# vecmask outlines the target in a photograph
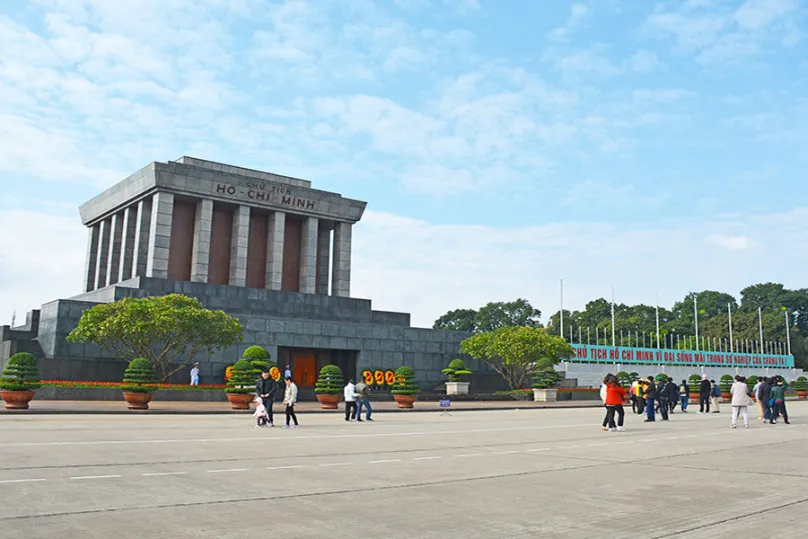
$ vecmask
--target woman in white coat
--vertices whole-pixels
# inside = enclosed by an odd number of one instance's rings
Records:
[[[748,407],[754,403],[749,395],[749,389],[746,383],[745,377],[740,376],[736,376],[735,381],[731,387],[731,396],[732,411],[731,428],[736,428],[739,415],[743,418],[745,427],[749,429]]]

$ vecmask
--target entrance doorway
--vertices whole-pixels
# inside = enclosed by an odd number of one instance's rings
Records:
[[[296,351],[293,353],[292,370],[292,375],[293,379],[298,386],[302,388],[307,388],[315,386],[317,378],[317,358],[315,353]]]

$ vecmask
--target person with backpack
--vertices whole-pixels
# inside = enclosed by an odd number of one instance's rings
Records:
[[[706,413],[710,413],[710,395],[712,386],[706,375],[702,375],[702,379],[699,386],[699,414],[705,413],[706,408]]]
[[[679,397],[681,404],[681,408],[683,413],[687,413],[687,408],[689,403],[690,389],[689,385],[686,380],[682,380],[682,382],[679,388]]]
[[[636,383],[636,387],[637,415],[641,415],[645,413],[646,409],[645,392],[646,388],[645,381],[637,380]]]
[[[719,404],[719,400],[721,397],[721,391],[719,386],[715,380],[710,380],[711,386],[710,395],[713,409],[712,413],[720,413]]]
[[[782,415],[785,424],[790,424],[785,406],[785,394],[788,386],[782,376],[778,376],[775,383],[771,389],[771,399],[774,403],[773,406],[771,424],[777,424],[779,416]]]

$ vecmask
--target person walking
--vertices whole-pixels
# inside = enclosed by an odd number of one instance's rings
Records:
[[[649,376],[647,381],[644,385],[645,402],[646,410],[646,418],[643,422],[655,422],[655,402],[658,397],[658,392],[657,387],[654,382],[653,376]]]
[[[284,399],[283,403],[285,406],[286,424],[283,428],[287,429],[290,428],[290,420],[293,420],[294,424],[293,428],[299,428],[298,421],[294,409],[294,407],[298,397],[298,388],[292,380],[291,376],[285,377],[286,389],[284,395]]]
[[[767,377],[763,377],[761,385],[758,390],[758,399],[763,409],[763,416],[762,423],[771,423],[772,417],[772,409],[771,392],[772,388],[771,379]]]
[[[267,415],[267,424],[270,428],[274,426],[273,409],[273,404],[278,388],[276,383],[271,377],[269,371],[261,372],[261,377],[257,380],[256,387],[256,394],[261,399],[262,403],[266,409]]]
[[[646,403],[645,399],[646,385],[645,381],[637,380],[636,392],[637,408],[637,414],[640,415],[644,414],[646,410]]]
[[[763,384],[763,378],[757,380],[757,382],[754,386],[752,390],[754,398],[757,403],[759,411],[759,420],[763,421],[765,414],[763,405],[761,401],[759,392],[760,388]]]
[[[679,388],[679,397],[681,404],[681,408],[683,413],[687,413],[687,409],[689,402],[690,389],[689,385],[686,380],[682,380],[682,382]]]
[[[720,387],[715,380],[710,380],[711,385],[710,396],[713,409],[711,413],[720,413],[719,403],[721,396],[721,391]]]
[[[679,396],[679,390],[677,385],[671,377],[668,377],[668,399],[670,407],[670,414],[673,414],[677,405],[680,401]]]
[[[619,383],[615,375],[608,375],[604,381],[606,388],[606,396],[605,400],[606,414],[604,421],[604,430],[608,430],[609,432],[624,431],[624,411],[623,404],[626,399],[626,391]],[[617,423],[615,423],[615,413],[617,416]]]
[[[788,386],[787,385],[782,377],[777,376],[774,384],[771,389],[771,400],[774,401],[773,406],[771,424],[777,424],[780,415],[783,416],[784,423],[790,424],[785,406],[785,393]]]
[[[669,396],[670,392],[668,379],[663,377],[657,383],[657,392],[659,405],[658,406],[663,421],[669,421],[669,416],[670,405]]]
[[[372,407],[369,399],[370,389],[366,383],[362,380],[355,385],[355,393],[357,396],[357,406],[356,417],[358,422],[362,422],[361,415],[363,408],[366,408],[366,421],[374,421],[371,417],[372,413]]]
[[[345,414],[345,421],[348,422],[356,418],[357,407],[356,398],[356,389],[353,381],[351,378],[344,388]]]
[[[199,367],[199,363],[194,363],[192,368],[190,372],[190,386],[199,386],[199,375],[200,371]]]
[[[702,375],[702,379],[699,386],[699,414],[705,413],[706,408],[706,413],[710,413],[710,402],[711,384],[706,375]]]
[[[291,379],[292,377],[292,373],[290,365],[286,365],[285,371],[284,374],[284,379],[289,378]]]
[[[730,391],[732,396],[731,400],[732,410],[731,428],[736,428],[739,415],[743,418],[745,428],[749,428],[748,406],[752,405],[752,400],[749,396],[749,389],[746,383],[746,379],[741,376],[736,376],[735,381],[732,385]]]

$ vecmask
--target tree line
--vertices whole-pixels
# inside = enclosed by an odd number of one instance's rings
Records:
[[[696,345],[696,309],[698,313],[699,350],[729,350],[730,309],[732,320],[732,350],[758,352],[761,347],[758,308],[761,312],[764,340],[763,350],[769,354],[787,350],[786,314],[788,315],[791,350],[798,367],[808,368],[808,289],[791,290],[778,283],[761,283],[745,287],[740,293],[740,301],[729,293],[707,290],[688,294],[670,308],[659,307],[660,347],[694,349]],[[549,317],[546,326],[541,323],[541,310],[534,308],[526,298],[509,302],[492,302],[478,309],[456,309],[448,312],[435,321],[433,328],[477,333],[489,332],[506,326],[546,327],[548,331],[559,334],[561,329],[561,312],[557,311]],[[612,303],[603,297],[589,302],[582,311],[563,310],[564,337],[568,342],[612,345]],[[631,305],[616,303],[614,307],[614,331],[616,344],[655,347],[657,306],[643,304]]]

